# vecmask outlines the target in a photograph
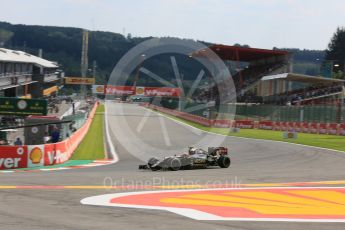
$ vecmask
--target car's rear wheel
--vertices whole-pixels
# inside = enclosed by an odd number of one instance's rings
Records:
[[[169,169],[173,171],[177,171],[180,170],[182,165],[180,159],[176,158],[173,158],[169,160]]]
[[[220,156],[217,162],[219,166],[219,167],[224,168],[228,168],[230,166],[231,162],[230,158],[227,156]]]

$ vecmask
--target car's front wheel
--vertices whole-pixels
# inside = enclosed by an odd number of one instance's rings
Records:
[[[148,164],[149,168],[153,171],[156,171],[161,169],[161,167],[157,166],[152,166],[155,165],[158,161],[159,163],[159,159],[152,157],[154,158],[150,158],[148,162]]]

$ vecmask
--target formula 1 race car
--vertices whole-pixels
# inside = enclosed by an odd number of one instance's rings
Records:
[[[205,168],[209,166],[218,166],[222,168],[228,168],[231,163],[230,157],[228,155],[228,149],[225,147],[209,147],[207,151],[199,148],[189,147],[188,153],[186,153],[169,157],[166,157],[161,160],[154,157],[150,159],[146,165],[139,165],[139,169],[151,169],[152,171],[163,170],[169,170],[176,171],[182,169]]]

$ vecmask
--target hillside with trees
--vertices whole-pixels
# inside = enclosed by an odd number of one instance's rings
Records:
[[[14,25],[6,22],[0,22],[0,47],[25,51],[32,54],[37,55],[39,49],[43,49],[43,56],[44,58],[58,62],[66,73],[67,76],[80,76],[80,61],[82,41],[82,34],[83,30],[79,28],[64,27],[44,26]],[[97,83],[102,84],[106,82],[114,66],[127,51],[141,42],[150,38],[132,37],[130,34],[126,37],[121,34],[117,33],[98,31],[92,31],[89,36],[89,64],[91,69],[93,61],[97,61]],[[273,48],[290,51],[294,56],[294,72],[312,75],[320,75],[320,66],[324,59],[338,59],[343,61],[345,52],[337,53],[338,48],[341,48],[345,44],[337,41],[344,38],[344,29],[338,29],[327,51],[317,50],[306,50],[283,48]],[[170,64],[168,58],[166,64],[160,62],[162,69],[162,75],[170,74],[169,69]],[[195,74],[192,67],[182,64],[181,68],[187,71],[191,75]],[[155,65],[154,61],[150,65]],[[237,43],[236,46],[242,46]],[[248,47],[248,45],[242,45]]]

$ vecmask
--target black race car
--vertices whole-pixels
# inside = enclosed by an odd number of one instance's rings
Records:
[[[199,148],[189,147],[188,153],[186,153],[169,157],[166,157],[161,160],[155,157],[150,159],[146,165],[139,165],[139,169],[151,169],[152,171],[163,170],[169,170],[176,171],[182,169],[205,168],[209,166],[218,166],[222,168],[228,168],[231,163],[230,157],[228,155],[228,149],[225,147],[209,147],[207,151]]]

